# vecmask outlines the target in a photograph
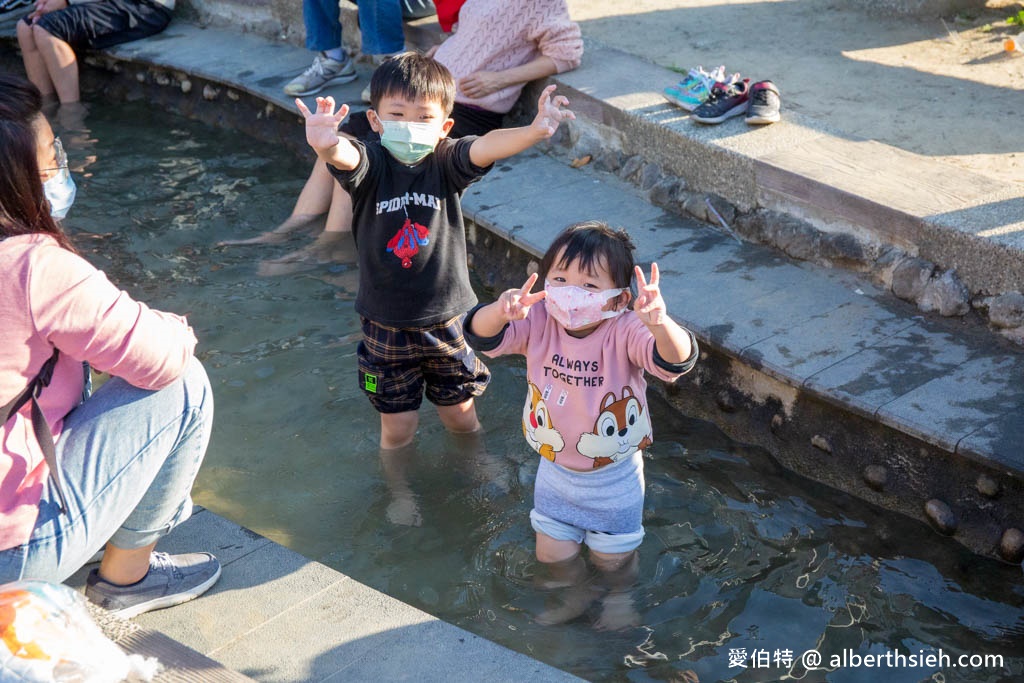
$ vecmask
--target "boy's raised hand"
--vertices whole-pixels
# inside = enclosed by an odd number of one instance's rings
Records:
[[[546,294],[544,290],[534,293],[530,291],[538,278],[538,273],[532,273],[521,289],[513,288],[505,291],[500,295],[499,300],[503,317],[508,321],[520,320],[525,319],[531,306],[545,298]]]
[[[562,108],[569,104],[568,98],[560,95],[552,96],[557,86],[551,85],[545,88],[538,101],[538,112],[531,126],[541,132],[543,138],[550,138],[555,132],[562,121],[568,119],[575,120],[575,115],[571,110]]]
[[[333,97],[316,97],[317,108],[315,113],[311,112],[301,99],[296,98],[295,103],[305,120],[306,139],[312,148],[319,153],[330,149],[338,144],[339,138],[337,131],[338,127],[350,111],[348,105],[342,104],[336,113],[334,110],[335,104]]]
[[[667,316],[666,305],[660,291],[659,283],[660,275],[657,263],[651,263],[651,281],[647,281],[640,266],[635,266],[635,272],[638,288],[638,294],[634,304],[634,311],[644,324],[650,326],[657,326],[665,323]]]

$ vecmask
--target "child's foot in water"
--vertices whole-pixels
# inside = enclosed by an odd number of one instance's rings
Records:
[[[620,592],[610,592],[601,600],[602,610],[595,624],[596,630],[609,631],[615,631],[634,626],[638,626],[641,622],[641,618],[635,607],[631,593],[627,591]]]
[[[324,214],[300,214],[291,216],[274,229],[251,238],[226,240],[219,242],[217,246],[230,246],[260,244],[277,244],[288,240],[294,233],[305,229],[312,230]]]
[[[355,262],[355,254],[354,243],[349,232],[325,232],[320,234],[312,244],[274,259],[268,259],[267,263],[275,264],[296,263],[311,263],[315,264]]]
[[[567,623],[585,614],[589,608],[599,596],[599,591],[592,585],[587,584],[570,587],[551,596],[550,601],[553,605],[536,616],[535,621],[541,625],[555,625]]]

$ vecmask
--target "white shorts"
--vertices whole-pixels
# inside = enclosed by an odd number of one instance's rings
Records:
[[[608,554],[624,553],[632,551],[640,545],[645,534],[642,528],[637,532],[617,534],[586,530],[553,519],[541,513],[535,509],[530,512],[531,524],[535,531],[560,541],[571,541],[585,544],[592,550]]]

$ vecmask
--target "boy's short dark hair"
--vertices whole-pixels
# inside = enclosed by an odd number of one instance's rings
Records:
[[[606,223],[599,221],[585,221],[568,226],[554,239],[541,261],[539,268],[539,282],[544,283],[548,273],[553,266],[564,268],[577,261],[581,270],[593,274],[598,264],[604,263],[617,287],[626,288],[630,286],[634,272],[633,252],[635,247],[629,235],[625,230],[612,228]],[[555,260],[564,249],[563,255],[556,265]]]
[[[373,73],[370,84],[371,105],[376,111],[382,97],[399,95],[412,101],[423,100],[440,103],[447,118],[453,109],[456,87],[453,76],[445,66],[433,59],[415,52],[406,52],[385,60]]]

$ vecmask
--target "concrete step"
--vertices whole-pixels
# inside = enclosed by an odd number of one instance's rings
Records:
[[[143,614],[122,627],[116,641],[127,649],[158,658],[169,668],[157,681],[237,681],[254,679],[266,682],[329,681],[333,683],[415,679],[435,683],[529,680],[544,683],[578,683],[581,679],[444,622],[298,554],[205,509],[197,508],[193,517],[160,541],[157,549],[174,554],[208,549],[218,557],[224,568],[219,582],[200,598],[172,608]],[[67,584],[81,590],[88,572],[84,569],[68,580]],[[201,668],[203,662],[216,662],[228,669]],[[175,642],[202,654],[190,656]]]

